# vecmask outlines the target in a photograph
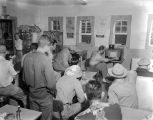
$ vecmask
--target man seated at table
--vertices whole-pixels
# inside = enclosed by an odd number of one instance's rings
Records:
[[[62,101],[64,106],[64,111],[63,109],[62,114],[63,118],[68,118],[73,115],[77,113],[81,110],[81,102],[82,104],[85,100],[84,92],[83,91],[80,81],[82,76],[82,72],[81,68],[77,65],[72,65],[74,66],[68,67],[65,71],[64,76],[62,77],[58,80],[56,85],[57,93],[56,99]],[[73,103],[73,101],[72,101],[74,97],[74,96],[78,96],[77,97],[78,102],[77,103]]]
[[[13,65],[11,62],[5,59],[6,52],[7,50],[6,51],[6,46],[4,45],[0,45],[0,95],[4,96],[8,96],[16,99],[22,101],[22,107],[26,107],[26,97],[23,92],[22,89],[17,86],[13,84],[12,85],[13,80],[17,74],[18,73],[14,70]]]
[[[105,46],[101,45],[98,49],[98,51],[92,53],[92,54],[89,61],[89,67],[90,69],[94,69],[98,71],[98,70],[102,71],[103,75],[103,77],[106,77],[108,72],[107,70],[107,66],[106,62],[112,61],[109,59],[105,58],[105,48],[106,50]]]
[[[138,75],[139,76],[152,77],[153,77],[153,72],[151,72],[149,71],[149,67],[151,63],[151,61],[147,58],[143,58],[139,60],[138,63],[139,66],[138,67],[136,70],[136,71]]]
[[[70,62],[72,57],[71,52],[72,51],[71,48],[64,48],[58,53],[57,54],[54,59],[53,66],[54,70],[58,72],[62,72],[61,73],[65,71],[67,67],[68,68],[70,66],[69,63]]]
[[[87,99],[88,99],[90,103],[90,108],[89,106],[90,111],[82,115],[80,115],[81,113],[76,117],[76,120],[88,120],[90,119],[95,120],[99,118],[99,119],[110,120],[121,120],[122,118],[121,109],[119,105],[118,104],[114,104],[112,105],[108,103],[103,103],[102,101],[104,94],[102,91],[102,87],[100,83],[100,82],[94,80],[90,80],[92,81],[88,81],[90,82],[86,84],[86,91]],[[87,117],[84,117],[85,116]]]
[[[132,77],[133,76],[127,77],[127,72],[128,73],[129,73],[128,75],[133,75],[129,72],[128,72],[126,68],[124,68],[124,66],[118,63],[114,65],[114,67],[108,69],[108,71],[109,75],[115,77],[115,79],[112,84],[109,88],[108,93],[109,98],[108,101],[113,104],[118,103],[119,105],[133,108],[138,108],[138,101],[136,89],[136,86],[133,81],[131,84],[131,80],[127,80],[127,78],[129,79],[133,79],[133,77],[136,79],[136,77],[134,76]]]

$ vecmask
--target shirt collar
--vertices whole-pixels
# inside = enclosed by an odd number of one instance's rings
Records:
[[[42,48],[38,48],[37,51],[43,53],[45,53],[43,49]]]

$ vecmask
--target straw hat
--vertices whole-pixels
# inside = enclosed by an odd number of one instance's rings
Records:
[[[114,77],[117,78],[124,78],[127,74],[127,69],[124,68],[123,65],[122,65],[118,63],[116,64],[115,64],[113,68],[109,68],[108,71],[109,75]]]
[[[147,58],[143,58],[139,60],[138,63],[139,66],[147,66],[151,64],[150,60]]]
[[[6,51],[6,46],[2,45],[0,45],[0,53],[6,53],[7,49]]]
[[[81,68],[77,65],[73,65],[71,66],[65,70],[65,75],[74,77],[78,78],[82,76],[82,72]]]

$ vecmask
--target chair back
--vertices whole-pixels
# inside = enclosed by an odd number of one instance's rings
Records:
[[[59,114],[59,116],[60,120],[62,120],[62,114],[61,114],[64,108],[63,105],[62,101],[58,100],[53,100],[53,112],[58,112]]]
[[[1,107],[9,103],[9,97],[1,95],[0,96],[0,107]]]

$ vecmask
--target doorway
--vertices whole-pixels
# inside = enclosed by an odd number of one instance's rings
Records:
[[[17,24],[17,18],[15,17],[10,17],[10,19],[0,19],[0,44],[2,44],[6,45],[6,47],[9,52],[9,53],[14,54],[15,51],[14,46],[14,34],[16,30],[17,26],[16,22]]]

